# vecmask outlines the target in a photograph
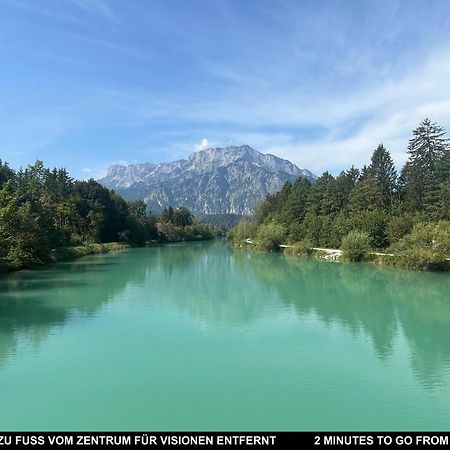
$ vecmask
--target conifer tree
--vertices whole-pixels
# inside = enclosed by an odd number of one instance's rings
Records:
[[[409,142],[408,149],[409,159],[404,167],[402,175],[402,180],[404,184],[404,197],[407,207],[413,211],[417,211],[423,208],[428,190],[432,187],[434,172],[438,163],[443,156],[448,152],[450,147],[448,139],[444,138],[445,132],[444,128],[426,118],[413,132],[413,137]]]
[[[425,172],[429,173],[434,171],[435,167],[438,162],[450,148],[449,139],[442,137],[446,134],[444,128],[426,118],[413,132],[414,137],[409,142],[408,149],[408,153],[410,156],[409,163],[420,168]]]
[[[389,207],[392,203],[394,195],[396,191],[397,180],[397,176],[394,164],[390,154],[386,149],[383,144],[380,144],[374,152],[371,159],[371,163],[368,169],[371,176],[377,181],[380,186],[382,193],[384,206]]]
[[[450,151],[446,151],[443,157],[439,161],[433,174],[430,179],[430,183],[425,196],[425,208],[427,212],[433,219],[438,220],[442,219],[449,220],[450,214],[450,155]]]
[[[381,188],[373,176],[369,175],[362,181],[358,182],[354,190],[351,192],[349,200],[349,209],[352,213],[369,211],[381,209],[383,205],[383,201],[382,197]]]

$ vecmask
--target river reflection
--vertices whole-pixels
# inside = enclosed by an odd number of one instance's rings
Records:
[[[448,373],[450,365],[450,278],[448,274],[436,273],[422,273],[354,264],[340,264],[326,263],[300,258],[280,256],[276,264],[267,265],[264,255],[254,254],[252,258],[255,275],[264,282],[275,287],[281,299],[301,316],[313,311],[324,324],[337,324],[353,333],[363,333],[370,337],[374,351],[380,359],[385,360],[391,356],[395,339],[399,332],[404,333],[410,346],[411,365],[419,379],[426,385],[430,386],[439,381],[444,373]]]
[[[248,253],[228,247],[223,241],[206,243],[181,244],[132,250],[114,254],[89,257],[43,270],[11,274],[0,279],[0,370],[13,360],[21,344],[39,351],[48,335],[63,329],[66,323],[76,320],[90,320],[98,316],[111,303],[123,301],[147,308],[164,308],[189,317],[203,327],[228,326],[243,327],[282,315],[295,315],[299,327],[315,316],[324,327],[336,326],[351,335],[367,336],[371,350],[381,362],[388,364],[393,355],[395,344],[400,334],[406,338],[409,364],[418,381],[427,388],[438,387],[449,374],[450,360],[450,279],[449,274],[420,273],[353,264],[335,264],[274,254]]]
[[[24,339],[31,345],[37,348],[49,333],[57,327],[61,327],[75,315],[81,315],[87,318],[95,314],[130,283],[144,283],[147,266],[138,264],[131,270],[122,270],[131,263],[132,255],[124,252],[116,255],[99,255],[92,257],[86,257],[70,263],[62,263],[45,270],[23,271],[4,276],[0,280],[0,367],[10,357],[14,355],[19,340]]]

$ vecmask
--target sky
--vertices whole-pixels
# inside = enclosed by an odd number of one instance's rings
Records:
[[[66,167],[75,178],[101,177],[112,163],[164,162],[187,157],[191,152],[210,147],[247,144],[264,153],[272,153],[319,174],[326,170],[336,174],[354,164],[359,167],[368,162],[378,143],[384,143],[398,166],[406,159],[406,146],[413,130],[425,116],[450,130],[450,1],[446,0],[304,0],[0,0],[0,158],[16,169],[41,159],[49,166]]]

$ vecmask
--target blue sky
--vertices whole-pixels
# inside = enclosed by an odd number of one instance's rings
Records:
[[[65,166],[77,178],[100,177],[110,163],[160,162],[187,157],[193,150],[211,146],[248,144],[263,152],[269,152],[319,173],[328,169],[334,173],[354,163],[359,166],[368,161],[377,143],[384,142],[399,165],[404,161],[407,142],[413,129],[426,115],[450,130],[450,4],[448,0],[408,1],[356,0],[311,1],[259,0],[0,0],[0,157],[16,168],[42,158],[47,165]]]

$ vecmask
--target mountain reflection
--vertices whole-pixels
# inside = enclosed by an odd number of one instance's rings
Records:
[[[269,319],[278,314],[294,313],[304,321],[312,313],[325,325],[336,325],[354,334],[362,333],[369,337],[378,358],[387,363],[392,355],[397,336],[402,333],[407,340],[411,366],[418,379],[426,386],[436,386],[450,366],[450,277],[444,274],[418,273],[361,265],[335,264],[273,254],[249,253],[229,248],[221,241],[206,243],[181,244],[126,251],[118,254],[84,258],[71,263],[57,265],[47,270],[16,273],[0,278],[0,368],[15,354],[22,338],[37,349],[54,328],[63,326],[68,321],[95,317],[110,302],[125,299],[145,306],[170,308],[178,313],[185,314],[207,327],[222,324],[233,326],[245,326],[262,318]],[[126,295],[127,288],[134,290]]]

